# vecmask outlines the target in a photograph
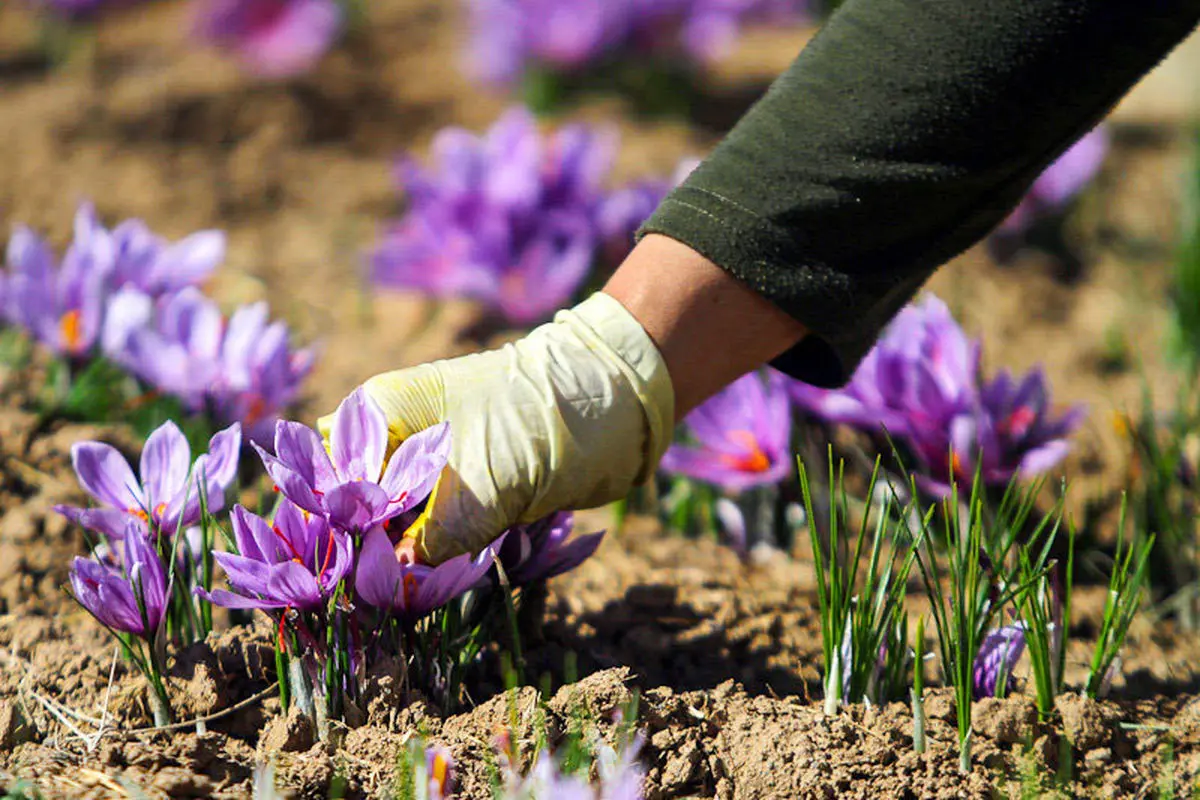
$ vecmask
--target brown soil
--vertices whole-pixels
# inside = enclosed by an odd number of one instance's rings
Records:
[[[477,347],[466,335],[479,315],[467,302],[436,308],[417,298],[378,295],[361,280],[361,253],[398,202],[388,170],[390,156],[403,148],[423,149],[433,131],[446,124],[486,126],[507,101],[471,87],[456,69],[455,3],[435,0],[383,0],[369,4],[374,25],[330,56],[317,73],[286,86],[256,83],[213,55],[183,46],[183,3],[153,3],[102,25],[94,70],[50,71],[38,55],[27,16],[12,4],[0,5],[0,225],[21,221],[64,240],[77,199],[90,196],[108,221],[139,215],[166,236],[212,226],[229,231],[231,256],[212,289],[228,303],[263,297],[324,352],[303,415],[311,420],[371,373]],[[1200,777],[1200,640],[1142,619],[1133,628],[1113,700],[1096,704],[1068,694],[1062,701],[1063,730],[1038,727],[1028,697],[978,703],[974,774],[958,775],[951,704],[945,690],[930,691],[929,753],[912,753],[907,708],[857,709],[826,719],[817,702],[821,642],[806,553],[750,567],[714,543],[673,538],[637,520],[605,543],[597,557],[553,584],[541,628],[529,632],[528,675],[550,674],[561,687],[567,651],[575,653],[583,680],[558,689],[544,722],[552,738],[564,731],[573,708],[585,701],[602,727],[634,687],[641,693],[649,797],[953,797],[1019,793],[1022,770],[1069,772],[1069,794],[1139,797],[1167,780],[1184,792]],[[114,658],[113,645],[62,591],[69,558],[84,551],[84,539],[49,510],[55,502],[82,500],[69,469],[68,447],[81,438],[103,438],[134,454],[138,443],[123,429],[41,422],[22,408],[27,388],[17,375],[1,375],[0,400],[0,775],[33,779],[46,796],[247,797],[254,764],[272,755],[282,783],[303,797],[324,797],[335,774],[344,775],[350,796],[387,794],[400,743],[417,731],[450,746],[459,764],[463,797],[486,797],[489,745],[516,705],[526,746],[535,720],[533,689],[509,701],[484,677],[474,711],[444,720],[420,702],[404,707],[385,675],[375,682],[367,720],[335,751],[316,743],[301,720],[278,718],[267,631],[224,630],[179,657],[169,688],[182,719],[213,716],[204,726],[152,733],[141,680]],[[1068,466],[1077,504],[1117,487],[1125,456],[1107,413],[1138,401],[1141,375],[1106,364],[1102,334],[1119,329],[1156,389],[1170,385],[1161,358],[1167,274],[1185,152],[1185,132],[1167,127],[1152,135],[1126,124],[1097,191],[1076,221],[1084,268],[1070,275],[1040,255],[1000,268],[976,248],[932,282],[973,332],[985,336],[987,364],[1022,369],[1043,361],[1061,402],[1087,401],[1093,415]],[[701,124],[636,119],[617,101],[589,101],[576,114],[618,124],[624,141],[616,178],[668,173],[682,155],[703,153],[805,39],[804,31],[759,32],[717,73]],[[1084,589],[1072,625],[1070,682],[1078,687],[1104,592]],[[604,516],[588,516],[581,528],[606,527]],[[103,719],[105,736],[89,736]]]

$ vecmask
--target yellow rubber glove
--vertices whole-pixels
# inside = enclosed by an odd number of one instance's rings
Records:
[[[522,339],[499,349],[381,374],[369,379],[363,386],[389,419],[390,449],[417,432],[444,421],[450,423],[452,445],[449,463],[430,499],[426,512],[409,530],[418,558],[435,564],[466,551],[476,552],[513,524],[532,522],[556,511],[595,507],[624,497],[633,486],[649,478],[670,441],[673,429],[674,393],[664,360],[648,334],[631,314],[614,298],[599,292],[571,310],[562,311]],[[331,415],[317,423],[327,437]]]

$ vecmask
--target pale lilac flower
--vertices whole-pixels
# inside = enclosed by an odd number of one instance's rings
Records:
[[[704,403],[685,418],[684,424],[697,443],[693,445],[672,444],[659,464],[664,471],[715,484],[733,492],[780,482],[790,474],[793,466],[790,447],[791,425],[786,378],[771,369],[764,377],[756,373],[747,374]]]
[[[129,286],[155,297],[175,292],[189,286],[195,286],[206,280],[224,260],[226,251],[226,238],[223,232],[216,230],[204,230],[193,233],[175,242],[171,242],[153,233],[141,219],[127,219],[113,228],[110,235],[114,253],[114,263],[111,283],[114,288]],[[81,207],[81,213],[91,217],[88,223],[100,228],[89,203]]]
[[[179,398],[189,411],[210,413],[216,419],[242,422],[251,441],[267,441],[280,414],[293,402],[313,363],[313,351],[291,347],[288,328],[282,321],[269,322],[267,305],[262,302],[239,307],[227,321],[215,303],[194,288],[186,288],[155,303],[144,295],[128,289],[116,294],[110,303],[111,313],[103,335],[103,347],[108,356],[160,392]]]
[[[78,602],[106,627],[115,632],[129,633],[152,642],[161,623],[168,598],[167,578],[157,551],[148,538],[140,534],[140,527],[132,521],[124,538],[124,562],[122,566],[100,563],[79,557],[75,558],[69,577],[73,593]]]
[[[326,516],[333,525],[344,530],[367,531],[415,507],[431,493],[447,462],[450,446],[450,429],[443,423],[408,437],[384,464],[388,441],[387,417],[361,386],[341,402],[335,413],[330,433],[328,453],[319,433],[297,422],[278,421],[275,436],[275,456],[255,444],[266,468],[276,485],[292,502],[311,513]]]
[[[506,800],[541,800],[548,797],[557,800],[643,800],[642,785],[645,773],[637,759],[643,743],[642,735],[638,735],[627,745],[617,750],[602,741],[595,742],[597,783],[591,785],[586,772],[572,774],[564,773],[556,758],[548,751],[542,751],[526,776],[519,775],[505,756],[501,755],[501,772],[498,796]]]
[[[1015,688],[1015,680],[1012,674],[1024,651],[1025,645],[1024,627],[1020,622],[988,632],[980,646],[973,668],[973,694],[975,700],[996,696],[1001,686],[1000,681],[1001,673],[1005,676],[1004,690],[1006,694]]]
[[[236,505],[231,515],[232,526],[239,553],[214,552],[213,556],[225,571],[232,592],[218,589],[210,593],[198,588],[194,590],[197,595],[217,605],[232,608],[317,610],[325,604],[354,566],[353,546],[349,535],[331,528],[327,520],[320,516],[307,514],[290,502],[284,501],[279,506],[271,523]]]
[[[88,441],[75,443],[71,452],[74,469],[84,489],[101,504],[99,508],[82,508],[59,505],[54,509],[83,527],[117,538],[123,537],[131,521],[141,525],[144,531],[168,535],[197,523],[201,516],[200,482],[202,478],[207,508],[212,512],[224,508],[226,490],[236,477],[241,438],[241,428],[236,423],[212,436],[208,451],[192,462],[190,448],[184,435],[174,422],[168,421],[151,433],[144,446],[140,461],[140,480],[117,450],[107,443]]]
[[[1097,175],[1109,149],[1109,139],[1107,128],[1101,124],[1086,134],[1068,149],[1037,178],[1019,204],[997,228],[994,234],[1004,238],[1021,238],[1039,218],[1062,212],[1070,203]]]
[[[727,55],[746,23],[803,19],[808,5],[802,0],[575,0],[470,0],[468,8],[471,31],[467,62],[469,71],[480,79],[493,84],[512,84],[531,65],[563,72],[580,72],[613,59],[636,60],[640,59],[705,64]]]
[[[575,568],[595,552],[604,535],[604,531],[575,537],[567,541],[573,526],[573,515],[568,512],[561,512],[527,525],[515,526],[508,531],[498,552],[498,557],[510,582],[516,586],[547,580]]]
[[[58,354],[78,358],[88,354],[96,343],[102,328],[109,282],[114,263],[114,249],[111,237],[102,232],[76,239],[68,249],[60,266],[48,246],[28,228],[18,225],[9,241],[6,254],[7,269],[0,281],[0,296],[4,320],[25,329],[39,341]],[[77,215],[77,232],[81,218]]]
[[[612,164],[615,139],[580,125],[567,126],[548,136],[541,135],[532,115],[524,108],[509,109],[482,137],[454,127],[439,132],[433,144],[434,169],[428,170],[405,158],[396,171],[409,200],[406,215],[389,226],[371,257],[375,282],[384,286],[416,290],[439,297],[460,296],[479,300],[512,322],[522,324],[539,321],[566,303],[588,275],[597,251],[596,211],[601,201],[601,183]]]
[[[389,611],[410,622],[418,619],[469,590],[479,582],[492,566],[496,551],[504,542],[498,541],[475,556],[465,553],[434,567],[421,564],[402,562],[397,556],[388,535],[381,526],[375,526],[365,534],[355,577],[355,590],[365,603]]]
[[[283,78],[300,74],[311,69],[333,45],[341,31],[343,20],[343,10],[336,0],[200,0],[196,29],[198,36],[233,54],[248,71],[270,78]]]

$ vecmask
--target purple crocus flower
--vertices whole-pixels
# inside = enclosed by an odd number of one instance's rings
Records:
[[[697,446],[671,445],[659,465],[665,471],[716,484],[732,492],[779,482],[790,474],[792,467],[790,448],[791,422],[786,384],[787,379],[770,369],[764,378],[754,373],[743,376],[689,414],[683,422],[698,442]]]
[[[225,492],[236,476],[241,439],[240,426],[236,424],[215,434],[210,440],[208,453],[201,455],[193,464],[187,439],[173,421],[168,421],[151,433],[144,446],[140,461],[140,480],[117,450],[108,444],[94,441],[77,442],[72,448],[72,463],[83,488],[102,505],[98,508],[82,508],[58,505],[54,509],[81,526],[115,538],[123,538],[132,520],[144,531],[170,535],[177,529],[197,524],[201,515],[199,481],[203,475],[206,504],[210,512],[224,508]]]
[[[190,286],[155,303],[146,295],[127,288],[113,297],[103,336],[103,348],[110,357],[157,390],[179,398],[188,410],[209,412],[218,419],[242,422],[251,441],[268,441],[279,415],[296,397],[301,383],[313,365],[313,351],[292,349],[286,324],[281,321],[270,322],[265,302],[238,307],[227,322],[215,302]]]
[[[827,422],[847,424],[877,435],[885,426],[890,436],[903,437],[915,429],[940,425],[947,416],[968,403],[975,394],[980,361],[980,343],[967,337],[942,301],[930,293],[923,301],[905,307],[894,319],[875,346],[864,358],[846,386],[835,390],[820,389],[794,380],[788,385],[793,399],[803,411]]]
[[[196,35],[233,54],[250,71],[266,78],[284,78],[307,72],[332,47],[341,30],[343,19],[342,7],[334,0],[202,0],[196,22]]]
[[[547,580],[575,568],[595,552],[604,535],[604,531],[576,537],[568,542],[573,525],[573,515],[568,512],[561,512],[527,525],[519,525],[509,530],[497,555],[511,584],[518,586]]]
[[[355,579],[355,589],[363,601],[372,606],[392,612],[409,621],[414,621],[466,592],[478,583],[491,567],[497,550],[504,542],[499,541],[481,551],[476,557],[466,552],[435,567],[401,561],[397,556],[390,539],[382,526],[375,526],[365,534]]]
[[[406,158],[396,171],[410,202],[406,215],[387,229],[371,257],[375,281],[384,286],[417,290],[439,297],[462,296],[480,300],[514,324],[538,322],[566,303],[588,274],[597,250],[596,210],[601,200],[600,182],[611,167],[615,139],[580,125],[569,126],[543,138],[532,115],[522,107],[508,110],[483,137],[454,127],[439,132],[432,146],[436,168],[427,171]]]
[[[1015,683],[1012,673],[1024,652],[1025,644],[1024,626],[1020,623],[1002,627],[987,633],[981,645],[973,667],[973,695],[976,700],[988,697],[994,697],[998,694],[1000,678],[1002,671],[1006,679],[1004,687],[1006,693],[1013,690]]]
[[[471,32],[468,67],[477,78],[495,84],[512,84],[530,64],[565,72],[578,72],[612,58],[685,59],[702,65],[727,54],[744,24],[757,21],[795,20],[803,17],[808,4],[800,0],[578,0],[568,3],[558,0],[471,0],[468,7]]]
[[[129,633],[147,640],[153,640],[162,621],[168,595],[166,574],[153,544],[140,533],[140,527],[132,520],[124,540],[124,567],[96,562],[80,557],[75,558],[69,577],[74,595],[78,602],[106,627],[115,632]]]
[[[0,285],[0,295],[4,320],[27,330],[39,341],[58,354],[80,358],[91,351],[101,331],[109,280],[114,264],[114,249],[111,237],[101,231],[94,236],[77,237],[67,251],[61,265],[57,264],[48,246],[28,228],[18,225],[8,243],[6,259],[8,269]],[[77,214],[77,233],[80,228],[80,218]]]
[[[922,472],[917,478],[923,489],[941,497],[949,494],[951,480],[968,487],[978,470],[985,485],[1006,485],[1016,476],[1028,478],[1048,471],[1064,458],[1070,447],[1068,438],[1084,419],[1087,408],[1078,404],[1060,415],[1052,414],[1044,373],[1037,368],[1016,383],[1005,370],[980,388],[978,398],[946,417],[942,425],[927,425],[911,428],[906,440],[921,462]]]
[[[1070,203],[1097,175],[1110,147],[1107,128],[1101,125],[1086,134],[1067,150],[1036,179],[1020,203],[996,229],[994,233],[1002,239],[1020,239],[1039,218],[1062,212]]]
[[[307,511],[327,517],[334,526],[344,530],[366,531],[412,509],[430,494],[449,458],[450,430],[445,422],[409,437],[394,452],[385,465],[384,459],[389,439],[387,417],[361,386],[341,402],[335,413],[330,432],[328,453],[318,432],[299,423],[280,420],[276,426],[274,457],[255,444],[271,478],[288,499]]]
[[[199,284],[210,276],[225,258],[226,238],[222,231],[204,230],[193,233],[175,242],[171,242],[155,234],[140,219],[127,219],[113,228],[110,234],[114,255],[111,283],[114,288],[133,287],[153,297],[157,297]],[[93,207],[84,203],[79,212],[76,229],[78,238],[81,223],[95,229],[103,230],[96,219]]]
[[[308,514],[290,502],[284,501],[278,506],[272,524],[236,505],[230,517],[239,554],[214,552],[214,557],[224,570],[232,591],[194,589],[197,595],[217,605],[229,608],[318,610],[332,596],[338,585],[349,574],[354,564],[353,546],[349,535],[333,529],[324,517]]]

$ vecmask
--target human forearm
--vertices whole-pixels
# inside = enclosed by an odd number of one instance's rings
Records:
[[[690,410],[741,375],[761,365],[793,346],[805,333],[805,328],[762,296],[684,244],[664,236],[650,235],[642,239],[603,289],[616,299],[638,320],[656,344],[667,365],[675,393],[675,419],[681,419]]]

